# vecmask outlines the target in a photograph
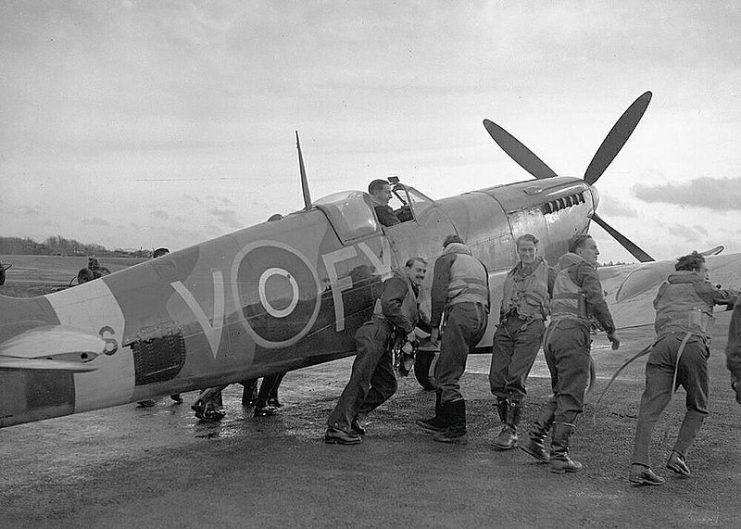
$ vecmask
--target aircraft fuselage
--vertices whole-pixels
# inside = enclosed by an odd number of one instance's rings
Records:
[[[441,254],[443,237],[458,232],[491,272],[492,304],[490,323],[498,321],[502,275],[516,263],[515,239],[528,232],[540,238],[540,252],[552,264],[565,252],[569,237],[586,232],[597,201],[589,186],[579,179],[559,177],[494,187],[436,201],[422,199],[412,203],[414,219],[392,227],[382,227],[348,201],[322,205],[267,222],[152,260],[67,290],[31,299],[0,297],[0,427],[142,400],[156,395],[177,393],[316,364],[354,353],[353,333],[370,315],[381,282],[412,256],[428,258],[431,270],[422,291],[429,291],[432,263]],[[15,350],[23,350],[23,339],[31,340],[56,327],[73,328],[101,338],[105,350],[86,364],[92,371],[10,367],[2,364],[3,346],[12,342]],[[493,325],[480,345],[490,345]],[[26,347],[32,355],[33,343]]]

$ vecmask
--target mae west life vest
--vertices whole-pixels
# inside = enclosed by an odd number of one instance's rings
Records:
[[[656,311],[655,330],[657,336],[662,336],[673,332],[688,333],[706,338],[714,321],[712,309],[697,293],[693,283],[672,283],[668,281],[661,285],[654,303]]]
[[[483,264],[476,258],[468,254],[458,252],[451,266],[450,271],[446,304],[449,305],[466,302],[479,303],[488,308],[488,293],[487,273]]]
[[[568,319],[573,319],[583,321],[587,323],[591,321],[587,311],[585,294],[582,288],[572,281],[568,272],[570,267],[559,271],[554,282],[553,295],[551,301],[551,320]]]
[[[410,321],[412,325],[415,325],[417,321],[418,311],[418,303],[417,296],[414,291],[410,279],[399,273],[395,273],[394,277],[398,278],[403,280],[407,286],[408,292],[402,301],[401,310],[404,316]],[[383,319],[387,319],[383,312],[381,298],[379,297],[376,301],[374,307],[373,315]]]
[[[545,261],[541,261],[535,270],[523,278],[517,272],[517,267],[513,268],[505,277],[501,310],[502,315],[510,314],[514,310],[521,316],[537,319],[545,319],[550,312],[550,299],[548,288],[549,267]]]

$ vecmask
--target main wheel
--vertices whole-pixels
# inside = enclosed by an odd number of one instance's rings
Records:
[[[415,356],[414,373],[416,378],[422,387],[426,390],[431,390],[435,389],[434,367],[437,361],[437,357],[439,353],[428,351],[417,351]]]

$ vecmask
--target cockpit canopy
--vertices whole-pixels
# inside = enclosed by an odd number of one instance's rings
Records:
[[[313,203],[325,213],[341,240],[345,242],[367,236],[378,231],[380,225],[370,195],[362,191],[352,190],[338,192],[317,200]],[[427,216],[428,209],[434,205],[434,201],[413,188],[396,183],[393,188],[392,207],[401,224],[411,221],[419,221]],[[393,226],[385,226],[385,230],[394,230],[399,224]]]
[[[345,241],[367,236],[377,231],[378,225],[369,197],[366,193],[359,191],[344,191],[329,195],[315,201],[314,204],[325,213],[340,238]]]

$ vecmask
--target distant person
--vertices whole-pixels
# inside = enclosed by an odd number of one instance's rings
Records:
[[[88,260],[88,264],[87,268],[93,273],[94,279],[96,279],[106,275],[110,274],[110,270],[108,268],[101,266],[97,258],[91,256]]]
[[[170,253],[169,249],[164,247],[159,247],[161,248],[158,248],[153,251],[152,258],[157,258],[166,255]]]
[[[0,261],[0,286],[1,286],[5,283],[6,279],[6,271],[13,265],[9,264],[4,264]]]
[[[653,303],[656,313],[655,325],[656,337],[646,365],[646,385],[641,398],[629,477],[630,483],[634,485],[662,485],[666,480],[653,472],[650,466],[649,450],[652,433],[656,423],[671,400],[672,394],[680,385],[686,390],[686,412],[670,455],[665,466],[680,476],[689,477],[691,472],[686,462],[686,454],[708,414],[707,403],[709,384],[707,360],[710,354],[708,332],[713,320],[714,304],[734,304],[739,292],[719,289],[708,280],[705,258],[696,252],[679,258],[675,266],[675,270],[660,287]]]
[[[77,285],[82,284],[99,278],[110,273],[109,269],[101,266],[97,258],[93,257],[89,257],[87,267],[82,268],[78,271],[77,278]]]
[[[393,226],[401,222],[394,210],[388,204],[392,197],[391,186],[388,181],[377,179],[371,182],[368,188],[375,211],[379,221],[384,226]]]
[[[93,271],[86,267],[79,270],[77,276],[77,281],[78,285],[91,281],[95,278]]]
[[[169,248],[161,247],[154,250],[152,256],[153,259],[166,255],[170,253]],[[148,399],[149,400],[140,401],[137,403],[139,407],[152,407],[156,404],[154,400]],[[180,394],[174,394],[170,396],[172,400],[178,403],[182,403],[183,400]]]

